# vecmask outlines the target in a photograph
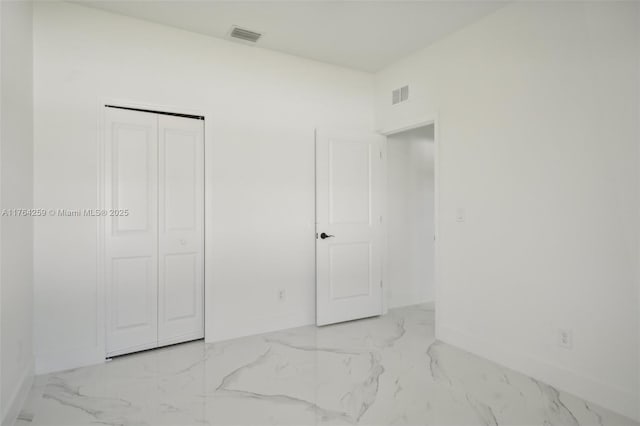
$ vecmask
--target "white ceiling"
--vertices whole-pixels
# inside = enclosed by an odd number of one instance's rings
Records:
[[[215,37],[226,38],[233,24],[265,34],[257,46],[364,71],[375,72],[403,57],[479,19],[504,5],[504,1],[397,1],[253,1],[131,0],[127,1],[101,0],[83,0],[78,3],[116,13],[167,25]]]

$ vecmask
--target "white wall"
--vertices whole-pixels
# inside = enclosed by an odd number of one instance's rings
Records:
[[[387,138],[387,216],[388,254],[387,258],[388,274],[387,290],[388,306],[392,308],[434,301],[434,127],[432,125],[395,134]]]
[[[33,154],[32,75],[32,6],[30,2],[1,2],[0,70],[1,117],[0,148],[1,152],[0,209],[31,208],[33,204],[32,158]],[[1,216],[2,233],[0,240],[2,257],[0,267],[1,297],[1,332],[1,384],[0,413],[3,426],[12,424],[25,397],[32,380],[33,370],[33,219],[29,217]]]
[[[35,98],[35,205],[48,208],[89,208],[97,204],[97,148],[100,99],[113,98],[154,105],[171,105],[202,110],[208,114],[206,146],[210,166],[206,184],[211,195],[206,235],[213,248],[206,255],[206,340],[211,341],[314,322],[314,149],[313,130],[316,125],[373,129],[373,76],[278,53],[211,38],[66,3],[41,2],[36,5],[34,22]],[[103,296],[97,279],[96,222],[89,218],[46,218],[37,221],[35,231],[36,327],[37,370],[41,372],[98,362],[104,357]],[[287,290],[285,302],[279,302],[277,296],[279,289]]]
[[[506,6],[484,19],[378,73],[376,81],[377,124],[382,130],[401,126],[437,112],[440,169],[439,216],[440,267],[437,294],[437,337],[529,374],[625,414],[638,417],[638,238],[639,44],[638,2],[520,2]],[[410,83],[412,98],[407,104],[390,107],[390,90]],[[573,350],[561,349],[556,342],[559,328],[573,330]],[[466,222],[456,223],[456,208],[466,208]]]
[[[639,247],[638,260],[638,277],[636,281],[637,287],[638,313],[638,321],[637,354],[638,372],[637,385],[637,406],[640,407],[640,249]],[[637,110],[637,123],[638,133],[640,136],[640,106]],[[640,7],[636,7],[636,13],[638,26],[640,26]],[[640,84],[638,84],[636,88],[638,92],[638,99],[640,99]],[[640,46],[640,31],[637,32],[638,44]],[[638,68],[640,71],[640,54],[637,58],[638,62]],[[639,233],[638,237],[639,245],[640,247],[640,226],[638,229]],[[640,150],[638,150],[638,160],[640,164]],[[640,200],[640,180],[638,186],[639,196]],[[640,172],[638,176],[640,179]],[[637,417],[640,417],[639,413]]]

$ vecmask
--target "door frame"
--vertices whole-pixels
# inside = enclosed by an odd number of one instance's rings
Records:
[[[440,315],[438,305],[442,291],[440,276],[441,269],[440,264],[440,214],[439,210],[440,202],[440,174],[441,170],[440,159],[440,146],[439,123],[438,114],[435,113],[423,116],[419,119],[401,126],[382,129],[378,132],[387,137],[396,134],[406,131],[432,125],[434,126],[434,238],[434,289],[435,323],[436,339],[439,334]],[[388,312],[388,300],[387,295],[389,279],[388,272],[388,228],[386,225],[388,223],[385,218],[384,234],[383,267],[383,312]],[[386,193],[387,175],[387,170],[388,159],[385,151],[385,161],[384,176],[385,192],[384,207],[385,207],[384,218],[388,217]]]
[[[208,342],[207,331],[208,304],[207,297],[207,288],[212,288],[212,276],[211,271],[212,262],[211,255],[214,241],[212,233],[213,219],[212,215],[213,197],[212,185],[206,184],[212,180],[213,152],[213,114],[209,109],[170,105],[155,104],[112,98],[101,98],[97,105],[97,153],[97,209],[104,209],[106,205],[104,189],[105,185],[106,159],[105,155],[106,143],[105,139],[106,105],[132,109],[138,109],[177,114],[200,116],[204,117],[203,153],[204,159],[204,230],[203,277],[203,315],[204,339]],[[97,242],[96,301],[96,357],[100,357],[95,363],[104,362],[107,358],[106,341],[107,337],[106,320],[107,301],[106,296],[105,257],[106,253],[105,228],[105,218],[99,216],[96,227]]]

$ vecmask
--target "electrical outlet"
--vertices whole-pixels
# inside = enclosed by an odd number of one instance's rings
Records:
[[[559,329],[558,332],[558,346],[565,349],[572,349],[573,344],[573,340],[572,331],[568,329]]]
[[[279,302],[283,302],[286,298],[286,290],[282,289],[281,288],[278,292],[278,300]]]

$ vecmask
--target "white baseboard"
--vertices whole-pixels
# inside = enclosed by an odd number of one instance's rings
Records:
[[[432,299],[427,299],[420,301],[410,300],[412,301],[401,302],[394,304],[389,303],[388,306],[389,309],[394,309],[411,306],[420,305],[430,304],[434,304],[434,300]]]
[[[444,326],[436,324],[436,338],[446,343],[490,360],[511,369],[525,374],[578,397],[635,420],[640,421],[639,409],[637,405],[638,397],[633,392],[604,384],[561,367],[556,366],[534,358],[499,344],[473,337]]]
[[[205,341],[209,343],[234,339],[247,336],[303,326],[313,324],[315,320],[306,312],[299,311],[272,316],[246,318],[222,321],[215,327],[205,327]],[[105,359],[105,348],[93,347],[88,347],[56,353],[37,354],[35,370],[37,374],[44,374],[104,363]]]
[[[243,337],[272,332],[287,329],[300,327],[315,324],[315,319],[307,312],[294,312],[281,315],[261,317],[255,317],[242,319],[231,321],[226,321],[219,326],[205,327],[205,339],[206,343],[210,343],[235,339]]]
[[[37,375],[67,370],[81,367],[103,363],[105,362],[105,354],[104,349],[92,347],[93,348],[80,349],[52,354],[37,354],[35,370]]]
[[[7,406],[2,418],[2,426],[13,426],[27,398],[33,383],[34,375],[34,363],[32,358],[27,367],[24,371],[20,381],[20,385],[15,389],[14,393],[10,398]]]
[[[205,327],[205,341],[209,343],[233,339],[253,335],[314,324],[314,319],[308,311],[300,310],[279,315],[245,318],[221,321],[213,327]],[[104,348],[94,346],[55,353],[36,354],[35,372],[39,375],[44,374],[104,363],[106,353]]]

